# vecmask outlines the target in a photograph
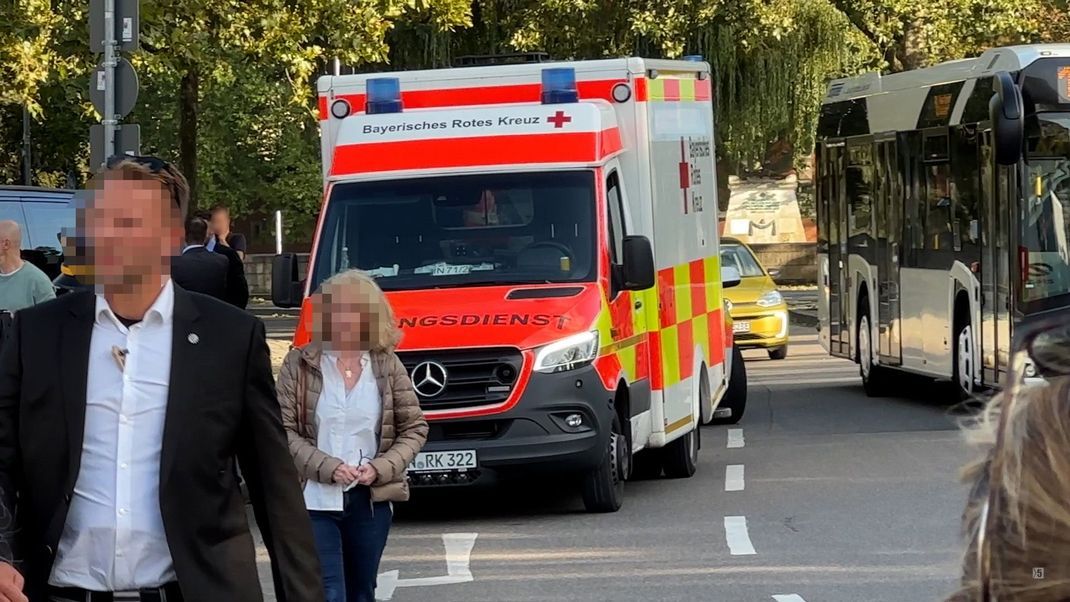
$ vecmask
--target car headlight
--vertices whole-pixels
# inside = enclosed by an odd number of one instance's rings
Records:
[[[764,293],[757,301],[757,305],[764,307],[771,307],[779,305],[783,303],[783,296],[776,290]]]
[[[539,349],[536,355],[533,369],[538,372],[547,373],[561,372],[575,369],[591,363],[597,357],[599,338],[596,331],[577,334],[547,345]]]

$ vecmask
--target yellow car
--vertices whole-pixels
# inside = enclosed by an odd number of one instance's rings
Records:
[[[731,238],[722,238],[720,242],[721,267],[734,267],[740,275],[740,285],[725,289],[724,293],[730,305],[729,309],[733,322],[734,341],[741,349],[754,348],[766,349],[771,359],[777,360],[786,358],[787,354],[789,321],[787,305],[783,297],[778,291],[770,272],[761,266],[751,249],[739,240]]]

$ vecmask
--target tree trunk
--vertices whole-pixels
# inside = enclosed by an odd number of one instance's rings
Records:
[[[919,17],[912,17],[905,25],[900,44],[899,55],[901,69],[906,71],[925,67],[926,55],[925,22]]]
[[[189,207],[188,212],[193,212],[197,206],[197,157],[199,98],[199,74],[195,66],[190,66],[181,80],[179,102],[179,139],[180,169],[188,181],[190,189]]]

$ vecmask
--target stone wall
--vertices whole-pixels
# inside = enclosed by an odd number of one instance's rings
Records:
[[[755,253],[762,265],[768,269],[779,269],[780,273],[776,280],[778,284],[793,285],[815,284],[817,280],[816,253],[816,245],[812,243],[772,243],[768,244],[753,244],[749,245]]]
[[[251,254],[246,257],[245,264],[245,269],[251,297],[258,297],[270,300],[271,294],[271,277],[273,254]],[[307,270],[309,254],[298,254],[299,268],[299,277],[304,279]]]

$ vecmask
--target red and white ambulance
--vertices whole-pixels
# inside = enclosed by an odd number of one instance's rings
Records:
[[[297,257],[287,254],[275,258],[273,296],[277,306],[303,305],[295,345],[308,342],[309,296],[328,276],[354,268],[373,274],[388,296],[404,334],[398,353],[409,371],[431,427],[429,443],[409,471],[412,486],[469,486],[543,471],[556,479],[574,477],[589,511],[616,511],[622,503],[623,481],[632,475],[690,477],[696,469],[700,423],[738,420],[744,409],[746,386],[742,359],[733,345],[719,262],[711,84],[706,62],[632,59],[522,64],[364,75],[326,76],[319,83],[325,192],[306,279],[297,282]],[[725,274],[726,285],[738,283],[738,274]]]

